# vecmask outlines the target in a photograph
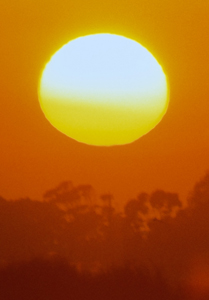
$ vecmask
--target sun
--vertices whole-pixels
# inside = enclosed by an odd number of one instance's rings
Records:
[[[39,86],[39,99],[41,107],[46,117],[51,124],[60,131],[75,140],[87,144],[101,146],[121,145],[131,143],[147,133],[158,124],[166,112],[168,105],[168,90],[166,77],[159,63],[147,49],[134,40],[118,35],[105,33],[84,36],[73,40],[66,44],[54,54],[46,65],[42,73]]]

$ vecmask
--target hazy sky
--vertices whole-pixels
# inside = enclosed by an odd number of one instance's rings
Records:
[[[209,28],[209,2],[204,0],[129,0],[82,1],[60,0],[9,0],[1,3],[0,18],[1,22],[0,31],[1,40],[0,53],[0,150],[0,195],[9,198],[17,198],[21,196],[40,198],[44,191],[57,185],[63,180],[71,180],[76,184],[90,183],[99,192],[111,192],[115,195],[117,202],[123,202],[141,191],[149,192],[157,188],[179,192],[181,196],[186,194],[209,167],[209,102],[209,62],[208,58],[209,48],[208,36]],[[130,145],[106,148],[90,146],[79,143],[58,132],[45,118],[40,108],[37,95],[38,82],[44,66],[54,52],[70,40],[79,36],[102,32],[121,34],[136,40],[149,49],[162,66],[168,78],[170,86],[170,104],[166,115],[158,126],[145,136]]]

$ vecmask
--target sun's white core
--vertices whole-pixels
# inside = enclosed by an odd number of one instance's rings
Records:
[[[78,141],[89,144],[102,146],[119,145],[132,142],[148,132],[160,122],[168,107],[168,91],[166,77],[160,65],[150,52],[136,41],[115,34],[94,34],[72,40],[54,54],[46,65],[41,77],[39,89],[39,99],[43,112],[52,125],[65,134]]]

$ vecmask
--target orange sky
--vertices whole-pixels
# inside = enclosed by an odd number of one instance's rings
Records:
[[[209,167],[209,106],[208,102],[209,90],[209,43],[208,39],[209,29],[209,2],[204,0],[119,0],[107,0],[103,1],[93,0],[35,0],[9,0],[1,3],[0,18],[0,35],[1,39],[0,54],[0,150],[0,194],[7,198],[17,198],[21,196],[40,198],[44,191],[57,185],[63,180],[71,180],[76,184],[90,183],[99,193],[111,191],[118,202],[123,202],[141,191],[149,192],[157,188],[179,192],[182,198]],[[170,85],[170,103],[167,114],[156,128],[133,144],[108,148],[89,146],[74,141],[56,130],[45,118],[40,108],[37,95],[38,81],[44,66],[52,54],[68,41],[80,35],[105,32],[125,35],[136,40],[149,49],[161,64],[168,77]]]

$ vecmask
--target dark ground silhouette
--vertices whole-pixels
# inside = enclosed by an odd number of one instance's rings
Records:
[[[29,262],[12,264],[4,268],[0,272],[0,300],[47,300],[45,299],[58,300],[73,299],[78,300],[82,299],[101,300],[119,299],[130,300],[140,299],[153,300],[182,299],[179,291],[168,286],[165,280],[158,274],[150,274],[147,270],[138,268],[134,270],[127,268],[119,268],[110,270],[107,272],[94,275],[87,273],[80,273],[73,268],[69,266],[67,262],[62,260],[51,260],[35,259]]]

